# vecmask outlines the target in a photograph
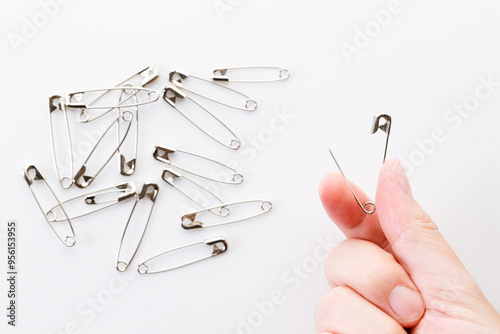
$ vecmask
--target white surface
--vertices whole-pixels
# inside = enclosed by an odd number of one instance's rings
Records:
[[[327,289],[320,264],[311,259],[320,239],[338,241],[344,238],[324,214],[316,192],[320,176],[336,169],[325,147],[330,143],[347,174],[373,196],[385,138],[367,134],[373,114],[383,111],[392,114],[394,121],[388,156],[408,158],[417,148],[415,141],[428,138],[434,129],[442,128],[448,138],[410,176],[415,195],[438,223],[442,231],[496,308],[500,308],[499,232],[498,210],[500,91],[495,92],[455,129],[442,118],[448,108],[474,94],[480,75],[500,80],[498,40],[500,4],[494,0],[401,1],[402,11],[348,64],[340,49],[341,42],[353,43],[356,27],[362,28],[373,19],[369,13],[387,8],[387,1],[179,1],[70,1],[16,53],[8,41],[8,33],[20,33],[24,17],[30,18],[42,9],[36,0],[4,3],[0,16],[2,36],[2,90],[0,219],[3,233],[7,219],[17,219],[20,229],[19,327],[7,333],[223,333],[236,334],[241,319],[257,321],[255,304],[281,291],[281,302],[255,326],[239,333],[314,333],[314,307]],[[109,283],[120,286],[114,266],[115,251],[130,209],[131,202],[74,222],[79,241],[73,249],[64,248],[46,224],[20,174],[23,166],[33,163],[40,167],[52,185],[56,185],[48,132],[47,99],[50,95],[114,84],[149,63],[158,66],[163,74],[175,68],[207,76],[215,66],[244,65],[284,65],[292,71],[290,80],[278,84],[237,86],[260,102],[255,114],[233,111],[224,114],[245,141],[270,127],[276,109],[295,115],[255,157],[248,151],[249,143],[235,153],[209,142],[162,101],[141,110],[139,166],[132,179],[139,185],[146,180],[160,182],[161,190],[149,229],[137,259],[144,259],[162,250],[212,236],[225,235],[230,242],[230,250],[222,256],[171,273],[142,277],[132,270],[124,276],[133,279],[91,318],[85,305],[89,299],[106,296]],[[225,199],[270,198],[275,206],[271,214],[251,222],[203,231],[183,231],[179,226],[179,205],[187,202],[160,181],[161,164],[151,158],[152,145],[160,142],[217,156],[224,161],[237,160],[247,179],[241,187],[224,189],[221,194]],[[114,159],[90,189],[95,189],[120,182]],[[311,266],[311,273],[301,278],[290,272],[292,266]],[[216,3],[232,3],[232,9],[218,16]],[[62,198],[79,192],[56,189]],[[1,283],[1,296],[7,287]],[[165,76],[157,86],[165,84]]]

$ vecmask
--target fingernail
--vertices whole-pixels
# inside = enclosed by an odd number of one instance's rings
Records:
[[[397,181],[400,188],[405,195],[409,197],[412,197],[412,193],[410,185],[405,171],[401,164],[398,160],[396,160],[393,166],[393,171],[395,175]]]
[[[403,285],[400,285],[394,288],[389,298],[389,302],[390,306],[395,314],[402,320],[407,322],[418,320],[422,315],[425,309],[425,307],[421,295],[417,292]]]

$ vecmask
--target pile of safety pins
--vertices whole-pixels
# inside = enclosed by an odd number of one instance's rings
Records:
[[[79,91],[62,96],[57,94],[49,98],[50,132],[55,169],[61,187],[67,189],[72,187],[85,188],[89,186],[114,156],[118,156],[120,175],[130,176],[136,171],[138,143],[138,111],[140,106],[158,101],[160,94],[147,86],[160,76],[155,66],[149,66],[111,88]],[[144,183],[139,193],[132,181],[123,183],[60,201],[36,165],[30,165],[24,169],[24,177],[47,222],[60,240],[68,247],[75,246],[76,238],[71,220],[105,209],[127,200],[136,199],[125,227],[117,250],[116,269],[121,272],[125,271],[130,265],[138,251],[147,229],[159,191],[159,185],[155,183]],[[181,171],[198,178],[226,184],[239,184],[243,182],[243,176],[237,170],[214,159],[199,154],[162,145],[154,147],[153,157],[167,165],[161,175],[163,180],[203,209],[181,216],[181,227],[187,230],[225,225],[253,218],[269,212],[272,207],[271,202],[264,200],[248,200],[231,203],[224,202],[194,179],[182,174]],[[246,95],[228,86],[223,82],[245,82],[258,83],[286,80],[290,75],[288,70],[278,67],[235,67],[213,70],[211,80],[177,71],[169,73],[169,84],[163,89],[163,99],[171,106],[209,137],[224,146],[236,150],[242,144],[231,129],[220,120],[192,95],[232,108],[253,112],[257,107],[257,103]],[[229,247],[224,237],[217,237],[163,252],[138,265],[137,269],[140,274],[158,273],[182,267],[224,253]],[[71,140],[75,134],[71,129],[68,114],[69,109],[79,111],[74,123],[85,124],[115,114],[79,168],[74,168],[74,148]],[[207,245],[212,249],[209,255],[173,267],[150,269],[152,262],[168,253],[196,245]],[[195,121],[177,104],[182,99],[192,102],[193,106],[220,125],[231,138],[225,141],[203,123]],[[180,179],[185,180],[184,184],[189,184],[209,195],[218,204],[214,206],[203,205],[175,182]],[[196,162],[191,165],[173,164],[170,157],[175,155],[188,156]],[[208,94],[185,84],[188,79],[211,87],[212,93]],[[204,164],[223,168],[222,177],[213,177],[222,173],[208,173]],[[138,219],[134,215],[143,204],[149,213],[145,219]],[[211,96],[214,91],[221,92],[222,98]],[[210,218],[223,220],[215,223],[206,223]],[[110,138],[113,132],[117,133],[117,139]],[[265,73],[264,77],[255,76],[255,70],[261,75]],[[230,94],[233,100],[224,100]],[[140,231],[139,235],[130,231]]]

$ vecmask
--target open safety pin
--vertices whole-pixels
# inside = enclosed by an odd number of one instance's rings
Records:
[[[37,167],[33,165],[28,165],[24,170],[23,174],[26,181],[37,203],[45,218],[49,225],[57,236],[66,246],[70,247],[74,246],[76,242],[76,238],[74,230],[70,219],[61,203],[48,183]],[[61,209],[61,211],[66,218],[67,224],[64,229],[66,233],[63,231],[58,232],[43,209],[39,199],[35,193],[32,188],[33,184],[38,181],[42,181],[51,194],[56,203],[57,202]],[[63,229],[60,225],[58,229]]]
[[[135,186],[133,182],[127,182],[115,186],[102,189],[87,194],[81,195],[62,201],[60,204],[53,207],[46,213],[46,217],[52,222],[58,222],[67,220],[66,215],[61,217],[61,212],[64,206],[68,207],[71,203],[75,202],[80,204],[84,204],[85,211],[81,213],[70,214],[70,219],[75,219],[103,210],[121,202],[134,198],[137,194]]]
[[[383,162],[385,163],[387,151],[390,132],[392,120],[390,115],[385,114],[378,114],[374,116],[371,130],[371,134],[375,134],[379,129],[385,132],[387,135]],[[329,149],[331,155],[350,189],[350,190],[361,209],[367,214],[373,214],[376,209],[374,202],[368,201],[363,205],[360,201],[342,170],[333,153],[331,149]],[[381,119],[385,119],[385,123],[382,124],[380,123]],[[368,208],[371,207],[371,209]]]
[[[67,112],[65,107],[64,100],[61,96],[56,95],[49,98],[49,117],[50,119],[49,123],[53,157],[56,171],[59,182],[63,188],[67,189],[71,187],[73,183],[74,172],[72,147],[70,130],[68,121]],[[65,134],[65,142],[61,143],[60,141],[55,140],[54,132],[64,130]],[[68,154],[67,156],[63,155],[59,156],[56,152],[60,151],[55,147],[60,145],[65,146],[65,150],[60,150]],[[65,162],[64,157],[68,157],[70,166],[68,171],[63,170],[62,166]],[[55,115],[62,116],[56,124]]]
[[[236,135],[229,127],[206,108],[182,91],[177,87],[173,86],[167,86],[164,90],[163,95],[163,99],[172,107],[176,110],[184,117],[196,127],[203,132],[208,136],[217,142],[224,146],[234,150],[238,149],[241,145],[241,141]],[[218,138],[196,122],[189,116],[183,111],[177,107],[177,99],[186,99],[192,102],[199,108],[205,112],[210,116],[224,128],[225,128],[230,135],[231,139],[227,143]]]
[[[97,142],[87,157],[82,166],[76,174],[75,177],[75,184],[80,188],[84,188],[88,187],[107,164],[112,158],[118,150],[123,143],[129,131],[132,122],[133,116],[131,112],[126,111],[121,115],[116,118],[109,126]],[[111,154],[98,170],[92,175],[87,175],[90,174],[87,170],[89,163],[89,161],[93,155],[96,149],[109,132],[112,127],[118,122],[120,118],[127,122],[129,124],[123,138],[119,144],[114,150]]]
[[[194,75],[188,74],[184,72],[178,71],[174,71],[169,74],[169,81],[177,87],[182,89],[186,91],[197,95],[201,97],[228,107],[241,110],[248,111],[254,111],[257,107],[257,102],[241,92],[230,87],[223,85],[217,83]],[[213,98],[191,89],[187,87],[183,84],[183,80],[189,79],[187,78],[192,78],[204,82],[211,84],[226,90],[231,93],[244,97],[246,100],[242,101],[241,106],[236,105],[221,101]]]
[[[145,183],[143,186],[141,191],[136,198],[136,201],[133,207],[130,215],[124,230],[119,246],[116,262],[116,269],[121,272],[125,271],[133,260],[138,251],[146,232],[154,207],[159,190],[158,184],[152,183]],[[127,259],[122,259],[121,253],[125,243],[127,244],[126,248],[129,248],[128,241],[125,241],[127,234],[128,229],[130,225],[139,201],[149,199],[151,207],[145,223],[143,231],[135,247],[135,250],[131,256]],[[133,249],[133,245],[131,248]]]
[[[202,156],[198,154],[183,150],[177,149],[170,147],[162,145],[156,145],[153,153],[153,157],[157,160],[165,163],[175,168],[199,177],[207,179],[213,181],[221,183],[230,184],[238,184],[242,183],[244,179],[242,174],[241,174],[235,169],[229,166],[210,158]],[[173,164],[170,159],[169,154],[173,154],[177,152],[185,154],[211,162],[219,165],[227,169],[231,173],[230,177],[230,181],[219,179],[214,178],[179,165]]]
[[[264,214],[268,212],[272,209],[272,205],[270,201],[256,200],[249,200],[245,201],[231,203],[226,203],[220,206],[209,208],[186,214],[181,218],[181,226],[187,230],[192,229],[205,228],[223,225],[230,224],[254,218]],[[239,218],[233,218],[232,220],[215,223],[205,224],[198,216],[202,215],[207,212],[212,211],[216,209],[221,210],[228,210],[228,212],[231,212],[231,216],[234,216],[234,212],[236,207],[241,206],[248,204],[259,204],[261,212],[252,215]]]
[[[224,253],[227,251],[228,247],[227,241],[222,237],[217,237],[206,240],[205,241],[191,244],[172,249],[157,255],[149,259],[138,265],[137,269],[140,274],[152,274],[164,272],[180,268],[214,257]],[[153,271],[150,270],[148,264],[154,260],[164,256],[164,255],[183,249],[200,245],[210,246],[212,251],[210,255],[203,257],[175,266],[164,269]]]
[[[140,87],[141,89],[148,85],[156,79],[158,78],[158,71],[156,67],[152,66],[149,66],[134,74],[125,80],[116,85],[114,88],[108,89],[97,90],[75,93],[75,99],[84,97],[80,94],[90,93],[93,98],[89,98],[89,100],[82,108],[78,116],[78,120],[83,123],[89,122],[99,118],[105,115],[117,107],[127,107],[123,104],[143,90],[134,92],[134,86]],[[103,111],[98,108],[93,107],[96,103],[99,100],[108,94],[116,90],[124,92],[129,96],[122,100],[115,106]],[[155,91],[156,98],[152,98],[148,92],[148,100],[142,104],[150,103],[155,101],[159,98],[159,94]],[[94,109],[100,111],[96,116],[92,117],[87,112],[88,109]],[[136,101],[132,104],[136,106],[140,103]]]
[[[264,66],[248,66],[244,67],[219,68],[212,71],[212,80],[217,81],[231,82],[238,83],[264,83],[269,82],[280,81],[285,80],[289,78],[290,74],[289,70],[280,67]],[[253,70],[265,70],[274,76],[275,75],[277,77],[272,77],[268,79],[264,78],[250,79],[246,78],[240,79],[236,78],[236,76],[232,77],[228,74],[239,72],[243,73],[251,71]]]
[[[188,195],[186,191],[176,185],[175,179],[180,178],[184,179],[190,182],[209,195],[221,204],[224,204],[223,201],[210,191],[190,178],[176,171],[171,168],[165,168],[162,173],[162,179],[186,197],[204,209],[206,206],[202,204],[198,201],[192,196]],[[218,215],[223,216],[227,216],[230,212],[224,207],[218,207],[218,210],[212,211],[211,212]]]

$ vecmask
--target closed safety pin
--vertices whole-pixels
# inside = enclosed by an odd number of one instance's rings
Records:
[[[390,116],[386,114],[378,114],[374,116],[374,119],[372,124],[371,133],[375,134],[379,129],[383,131],[387,134],[384,154],[383,163],[385,163],[388,146],[389,139],[392,120],[391,116]],[[379,124],[381,119],[383,119],[386,121],[382,124]]]
[[[92,121],[105,115],[114,109],[119,106],[125,107],[124,103],[134,96],[135,96],[141,91],[134,91],[133,87],[137,86],[138,87],[143,88],[158,78],[158,72],[157,68],[153,66],[149,66],[134,74],[130,77],[116,85],[113,89],[106,89],[75,93],[75,100],[78,98],[83,99],[82,93],[91,96],[85,106],[80,112],[78,116],[78,120],[83,123]],[[117,105],[112,107],[107,110],[104,110],[92,108],[96,103],[99,100],[111,93],[120,93],[120,90],[128,94],[127,98],[120,101]],[[149,95],[154,93],[148,93],[148,98],[147,103],[154,102],[159,98],[159,94],[155,91],[156,98],[149,96]],[[93,111],[98,113],[92,117],[87,111],[89,109],[96,109]],[[139,102],[135,102],[134,105],[138,105]]]
[[[95,109],[113,109],[119,107],[128,108],[126,107],[138,106],[148,104],[154,102],[158,99],[158,92],[154,90],[146,88],[125,86],[126,87],[115,87],[104,89],[96,89],[84,91],[76,92],[68,94],[66,106],[72,108]],[[132,103],[132,102],[113,105],[97,105],[84,102],[83,100],[86,94],[93,93],[100,93],[117,92],[118,95],[124,91],[128,92],[130,96],[138,96],[144,98],[136,103]]]
[[[220,206],[206,209],[186,214],[181,218],[181,226],[187,230],[192,229],[205,228],[223,225],[230,224],[246,220],[257,217],[264,214],[268,212],[272,209],[272,205],[270,201],[256,200],[249,200],[245,201],[231,203],[226,203]],[[203,222],[198,216],[202,215],[208,211],[219,210],[228,210],[231,214],[232,217],[234,216],[234,211],[236,211],[239,206],[243,206],[247,204],[258,204],[261,210],[261,212],[247,216],[237,218],[233,218],[232,220],[215,223],[211,223],[207,224]]]
[[[204,209],[206,206],[202,204],[193,197],[187,194],[183,189],[178,187],[175,182],[175,179],[180,178],[184,179],[190,182],[209,195],[221,204],[223,204],[223,201],[210,191],[190,178],[170,168],[165,168],[162,173],[162,179],[186,197]],[[223,205],[222,207],[218,207],[218,209],[214,211],[209,211],[215,214],[223,216],[227,216],[230,212]]]
[[[239,83],[262,83],[280,81],[285,80],[289,78],[290,74],[289,70],[280,67],[262,66],[248,66],[246,67],[240,67],[222,68],[214,69],[212,72],[212,80],[217,81],[221,81]],[[237,76],[238,72],[249,75],[252,71],[256,70],[261,71],[263,70],[269,73],[270,77],[266,78],[257,77],[256,79],[245,78],[244,75],[241,79]]]
[[[257,102],[246,95],[230,87],[216,83],[212,81],[196,76],[179,71],[174,71],[169,74],[169,81],[177,87],[182,89],[186,91],[197,95],[201,97],[228,107],[241,110],[248,111],[254,111],[257,107]],[[223,89],[231,93],[241,96],[246,99],[239,105],[232,104],[215,99],[196,91],[191,89],[187,87],[183,84],[183,80],[186,80],[187,78],[191,78],[214,85]]]
[[[49,225],[57,236],[66,246],[71,247],[76,243],[76,238],[72,224],[70,219],[61,203],[39,170],[33,165],[29,165],[24,170],[24,177],[37,203],[45,218]],[[57,229],[48,217],[32,187],[36,181],[42,181],[49,192],[45,192],[46,195],[50,194],[53,199],[61,209],[62,214],[66,217],[67,224],[59,224]],[[39,197],[46,200],[47,196],[41,196]]]
[[[82,166],[76,174],[75,177],[75,184],[80,188],[84,188],[88,187],[107,164],[110,161],[124,141],[130,129],[133,117],[132,113],[125,111],[122,115],[117,117],[110,125],[97,142],[87,157]],[[97,171],[93,175],[89,175],[87,169],[91,158],[99,145],[109,132],[112,127],[118,122],[120,118],[127,122],[129,124],[123,138],[118,145],[107,159]]]
[[[134,198],[137,194],[135,186],[133,182],[127,182],[115,186],[106,188],[82,195],[78,196],[62,201],[60,204],[53,207],[46,213],[46,216],[50,222],[58,222],[67,220],[66,215],[62,210],[65,205],[67,209],[72,203],[83,204],[83,208],[79,209],[84,213],[79,213],[69,214],[69,219],[75,219],[103,210],[121,202]]]
[[[244,179],[242,174],[241,174],[235,169],[229,166],[210,158],[202,156],[198,154],[183,150],[177,149],[170,147],[162,145],[156,145],[153,153],[153,157],[157,160],[165,163],[175,168],[199,177],[207,179],[213,181],[221,183],[230,184],[238,184],[242,183]],[[169,154],[173,154],[177,152],[185,154],[211,162],[219,165],[227,169],[230,174],[230,181],[215,178],[195,171],[182,166],[177,165],[172,163],[170,159]]]
[[[147,229],[154,207],[159,190],[158,184],[153,183],[145,183],[143,186],[141,191],[136,198],[136,201],[133,207],[122,236],[119,246],[116,262],[116,269],[121,272],[125,271],[133,260],[138,251]],[[145,222],[143,231],[138,242],[130,242],[130,240],[125,240],[127,233],[129,227],[134,216],[135,211],[139,202],[147,199],[150,201],[151,208]],[[126,248],[132,245],[130,248],[133,249],[134,245],[136,245],[133,254],[126,259],[122,259],[122,249],[124,248],[124,244],[127,244]]]
[[[138,114],[138,106],[134,106],[126,109],[133,115],[132,119],[128,121],[122,118],[118,117],[117,128],[117,137],[119,169],[121,175],[128,176],[132,175],[135,171],[137,158],[138,140],[139,125]],[[131,130],[125,138],[123,143],[120,146],[122,127],[130,121],[130,130]],[[119,116],[124,113],[121,107],[117,109],[117,115]],[[123,91],[120,97],[120,103],[124,100],[130,98],[128,97],[124,98]],[[133,102],[137,103],[137,96],[133,96]]]
[[[163,95],[163,99],[172,107],[176,110],[191,123],[208,136],[217,142],[224,146],[234,150],[238,149],[241,145],[241,141],[231,129],[223,122],[202,105],[183,92],[175,86],[167,86],[164,90]],[[199,108],[205,112],[224,128],[225,128],[230,135],[231,138],[228,143],[218,138],[196,122],[189,116],[187,114],[177,107],[177,99],[186,99],[192,102]]]
[[[167,251],[157,255],[138,265],[137,270],[140,274],[152,274],[164,272],[180,268],[214,257],[224,253],[227,251],[228,247],[227,241],[222,237],[216,237],[204,241],[183,246]],[[202,245],[211,246],[211,254],[203,257],[194,259],[194,260],[170,267],[153,271],[150,270],[149,266],[152,261],[164,256],[164,255],[183,249],[191,247],[197,246]]]
[[[56,95],[49,98],[49,116],[50,120],[49,123],[53,157],[56,171],[59,182],[63,188],[67,189],[71,187],[73,183],[74,172],[72,147],[70,130],[68,121],[67,112],[65,107],[64,100],[61,96]],[[58,136],[59,141],[55,139],[55,132],[64,131],[65,133],[65,142],[61,142],[62,136]],[[69,168],[64,168],[64,162],[69,162]],[[56,152],[64,152],[68,154],[59,156]],[[60,150],[55,147],[60,146],[65,148]],[[58,122],[55,118],[59,118]],[[64,159],[66,156],[68,159]]]

